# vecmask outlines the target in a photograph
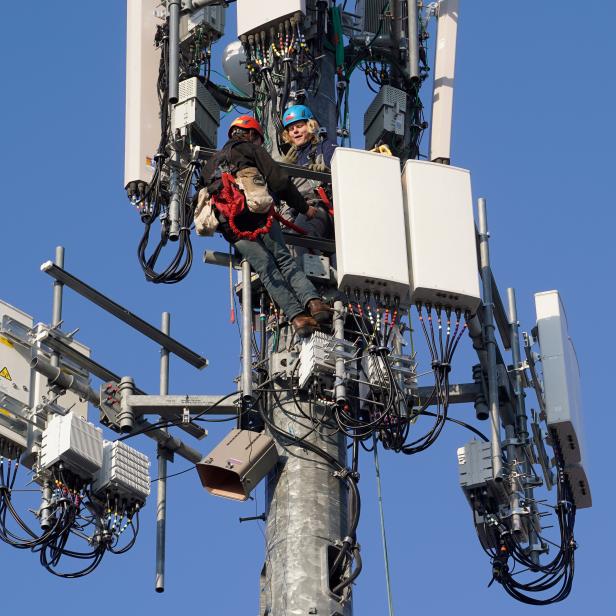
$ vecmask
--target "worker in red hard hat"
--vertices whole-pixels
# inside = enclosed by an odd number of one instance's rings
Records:
[[[195,226],[198,234],[210,235],[217,230],[246,258],[273,300],[283,311],[300,337],[309,336],[319,328],[319,324],[329,320],[330,310],[287,249],[278,222],[272,219],[274,197],[283,199],[294,209],[311,218],[316,211],[308,205],[289,177],[263,148],[264,134],[259,122],[251,116],[240,116],[233,121],[229,129],[229,139],[223,148],[203,167],[201,181],[203,186],[195,212]]]

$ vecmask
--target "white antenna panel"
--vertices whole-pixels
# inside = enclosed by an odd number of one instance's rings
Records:
[[[276,25],[280,22],[293,16],[297,13],[306,14],[306,0],[268,0],[265,2],[260,2],[256,0],[237,0],[237,31],[238,37],[254,32],[260,29],[265,29]]]
[[[162,23],[155,15],[155,10],[160,4],[160,0],[128,0],[127,5],[126,97],[125,136],[125,169],[124,184],[126,188],[130,182],[142,182],[147,184],[153,176],[153,160],[159,144],[161,133],[156,85],[159,71],[160,53],[154,46],[154,39],[157,25]]]
[[[402,192],[400,180],[400,162],[398,158],[356,149],[338,147],[332,159],[332,171],[338,286],[342,290],[378,293],[383,297],[388,294],[392,300],[397,296],[402,306],[408,306],[409,294],[409,275],[407,261]]]
[[[466,170],[446,165],[414,160],[408,160],[404,167],[402,184],[404,195],[412,301],[475,312],[480,304],[480,295],[476,241],[470,173]]]
[[[556,433],[566,465],[579,463],[583,460],[582,449],[582,435],[580,381],[579,370],[576,353],[568,333],[567,321],[563,305],[558,291],[554,290],[535,294],[538,335],[540,348],[546,411],[548,428]]]

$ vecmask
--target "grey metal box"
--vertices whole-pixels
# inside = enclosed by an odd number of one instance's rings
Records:
[[[278,459],[278,454],[273,439],[264,433],[259,433],[246,430],[233,429],[217,447],[197,464],[197,470],[203,486],[212,494],[235,500],[243,501],[248,499],[250,493],[276,464]]]
[[[171,124],[173,131],[190,127],[204,146],[217,147],[217,130],[220,123],[220,108],[212,96],[197,78],[191,78],[179,84],[179,102],[173,107]]]
[[[391,15],[391,11],[387,10],[391,0],[357,0],[355,6],[354,12],[362,17],[360,26],[365,34],[374,37],[377,33],[381,36],[387,36],[391,31],[391,26],[392,22]]]
[[[180,20],[180,41],[183,42],[190,38],[198,27],[204,27],[210,34],[214,34],[216,39],[224,34],[225,22],[225,7],[222,4],[213,6],[205,6],[191,13],[182,16]]]
[[[484,487],[487,482],[493,480],[493,470],[491,456],[491,446],[489,442],[471,441],[457,450],[459,478],[460,486],[467,492],[473,489]]]
[[[302,257],[304,273],[309,277],[328,280],[330,279],[330,261],[328,257],[321,255],[304,254]]]
[[[405,128],[405,117],[407,101],[406,92],[385,84],[375,97],[364,115],[364,125],[365,145],[366,149],[371,149],[381,140],[386,141],[388,136],[404,137]]]

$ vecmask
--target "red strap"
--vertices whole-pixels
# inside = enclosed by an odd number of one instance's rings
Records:
[[[246,207],[244,193],[237,187],[237,183],[234,177],[230,174],[226,172],[222,174],[222,182],[223,186],[219,193],[212,197],[212,203],[221,213],[226,218],[233,233],[240,239],[247,239],[251,241],[255,241],[259,235],[267,234],[271,229],[272,221],[271,210],[268,215],[264,226],[253,231],[243,231],[239,229],[235,223],[235,217],[241,213]]]
[[[323,186],[318,186],[316,191],[319,197],[326,207],[330,215],[334,218],[334,210],[331,202]]]
[[[274,218],[282,224],[287,227],[302,235],[306,235],[308,234],[306,230],[300,227],[291,221],[285,218],[277,211],[272,207],[271,213]]]

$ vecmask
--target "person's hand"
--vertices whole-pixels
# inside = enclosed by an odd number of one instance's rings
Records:
[[[317,212],[317,208],[313,205],[309,205],[304,215],[305,215],[308,220],[312,219],[316,216]]]
[[[296,164],[299,155],[298,150],[296,146],[292,145],[285,155],[281,158],[281,162],[285,164]]]
[[[325,164],[321,163],[312,163],[308,165],[308,169],[312,171],[319,172],[328,172],[329,168]]]

